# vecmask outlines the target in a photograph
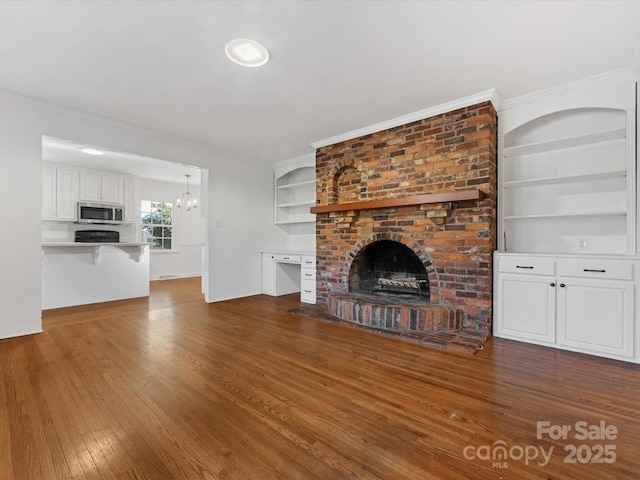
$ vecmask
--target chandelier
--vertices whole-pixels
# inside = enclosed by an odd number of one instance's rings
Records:
[[[177,199],[176,204],[177,208],[183,208],[187,211],[197,208],[197,199],[190,193],[189,188],[189,182],[190,174],[185,174],[187,186],[187,190]]]

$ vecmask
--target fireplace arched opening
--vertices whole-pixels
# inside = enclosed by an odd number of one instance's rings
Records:
[[[368,245],[357,253],[350,267],[348,280],[349,292],[389,296],[408,297],[428,301],[430,296],[430,290],[428,274],[425,265],[415,252],[405,245],[399,242],[391,240],[379,240]]]

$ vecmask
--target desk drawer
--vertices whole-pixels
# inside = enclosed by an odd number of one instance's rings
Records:
[[[301,301],[305,303],[309,303],[316,304],[316,284],[315,280],[311,280],[303,279],[301,282]]]
[[[273,256],[275,262],[280,262],[295,263],[300,264],[301,262],[301,257],[302,256],[298,255],[275,254]]]
[[[310,268],[314,270],[315,270],[316,266],[316,257],[314,256],[302,256],[302,268]]]
[[[301,278],[303,281],[306,280],[311,280],[315,281],[316,279],[316,270],[314,269],[310,269],[302,268],[301,273]]]

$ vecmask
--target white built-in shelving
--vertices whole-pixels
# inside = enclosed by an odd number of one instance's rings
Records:
[[[576,94],[570,100],[553,98],[538,104],[531,103],[499,113],[499,251],[523,253],[573,253],[624,254],[635,253],[635,86],[630,83],[623,88],[616,88],[593,96]]]
[[[315,215],[310,213],[310,209],[315,203],[315,168],[305,166],[288,171],[275,179],[275,224],[287,224],[311,222],[315,222]]]
[[[640,333],[637,309],[640,280],[640,258],[637,254],[636,115],[636,78],[624,72],[616,72],[584,82],[513,100],[499,112],[498,161],[498,250],[494,257],[494,336],[634,362],[640,364]]]

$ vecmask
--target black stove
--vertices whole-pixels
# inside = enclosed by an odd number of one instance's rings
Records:
[[[81,230],[75,232],[75,242],[86,243],[119,243],[119,239],[120,235],[118,231],[102,230]]]

